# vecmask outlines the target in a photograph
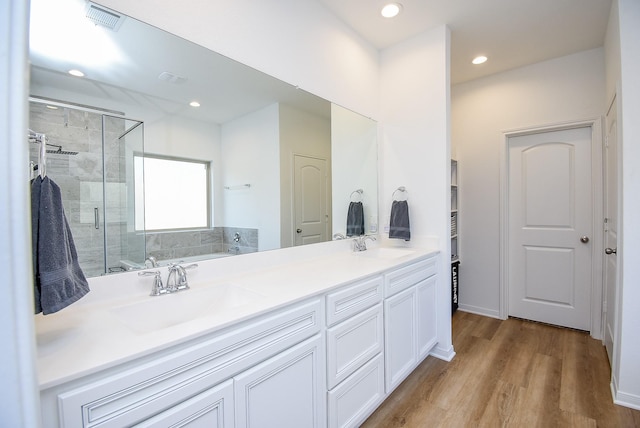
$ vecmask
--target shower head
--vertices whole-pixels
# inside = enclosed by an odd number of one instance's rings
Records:
[[[72,151],[68,151],[62,150],[62,146],[55,145],[47,143],[48,146],[58,147],[57,148],[56,150],[48,149],[47,148],[46,152],[52,154],[71,155],[77,155],[78,153],[79,152]]]

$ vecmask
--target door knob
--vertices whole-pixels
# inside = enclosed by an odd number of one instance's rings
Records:
[[[609,255],[612,254],[617,254],[617,248],[605,248],[605,254]]]
[[[296,233],[302,233],[302,229],[296,229]]]
[[[580,239],[581,242],[584,243],[588,243],[589,241],[589,237],[587,236],[582,236]]]

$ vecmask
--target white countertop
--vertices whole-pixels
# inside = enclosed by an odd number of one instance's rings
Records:
[[[154,297],[149,296],[153,277],[138,277],[135,272],[90,279],[91,292],[81,300],[57,313],[45,316],[36,314],[37,361],[40,389],[44,390],[64,383],[233,325],[239,322],[281,307],[319,295],[363,277],[380,273],[393,267],[408,263],[437,252],[427,248],[406,248],[404,253],[382,254],[376,258],[376,252],[382,250],[369,243],[370,249],[366,253],[353,253],[346,242],[319,244],[315,250],[297,251],[286,249],[200,262],[198,269],[187,271],[191,289],[174,294]],[[215,302],[232,302],[229,308]],[[166,269],[162,269],[162,278],[166,281]],[[202,314],[191,319],[190,312]]]

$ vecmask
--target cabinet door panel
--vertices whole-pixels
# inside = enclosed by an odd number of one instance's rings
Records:
[[[233,428],[234,424],[233,391],[233,381],[229,380],[184,402],[179,404],[164,412],[150,419],[134,426],[138,428],[163,428],[167,427],[204,428]]]
[[[382,305],[380,304],[353,317],[327,330],[327,357],[328,389],[332,388],[351,374],[375,355],[382,351],[383,343],[383,316]]]
[[[326,296],[327,324],[330,326],[350,317],[375,304],[380,302],[382,298],[383,279],[381,275],[365,280],[364,280],[330,293]]]
[[[322,337],[318,335],[235,377],[235,392],[236,426],[256,428],[262,427],[267,428],[275,427],[286,428],[324,427],[326,423],[326,391],[324,347]]]
[[[368,417],[384,399],[384,364],[382,354],[378,354],[328,394],[329,410],[329,428],[337,428],[356,427]]]
[[[416,295],[415,286],[395,295],[385,301],[385,381],[387,395],[391,392],[411,371],[415,367],[417,360],[416,304]]]
[[[428,279],[420,282],[416,287],[417,297],[417,325],[418,347],[418,361],[422,361],[427,356],[429,352],[436,343],[437,339],[437,322],[436,299],[436,291],[437,277],[433,276]]]

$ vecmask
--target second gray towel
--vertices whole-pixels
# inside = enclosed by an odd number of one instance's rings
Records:
[[[407,201],[397,201],[393,200],[390,217],[389,238],[402,239],[409,241],[411,236],[410,232],[409,211]]]
[[[347,215],[347,223],[346,234],[348,237],[355,236],[359,236],[364,235],[365,231],[364,226],[364,217],[363,206],[362,202],[350,202]]]

